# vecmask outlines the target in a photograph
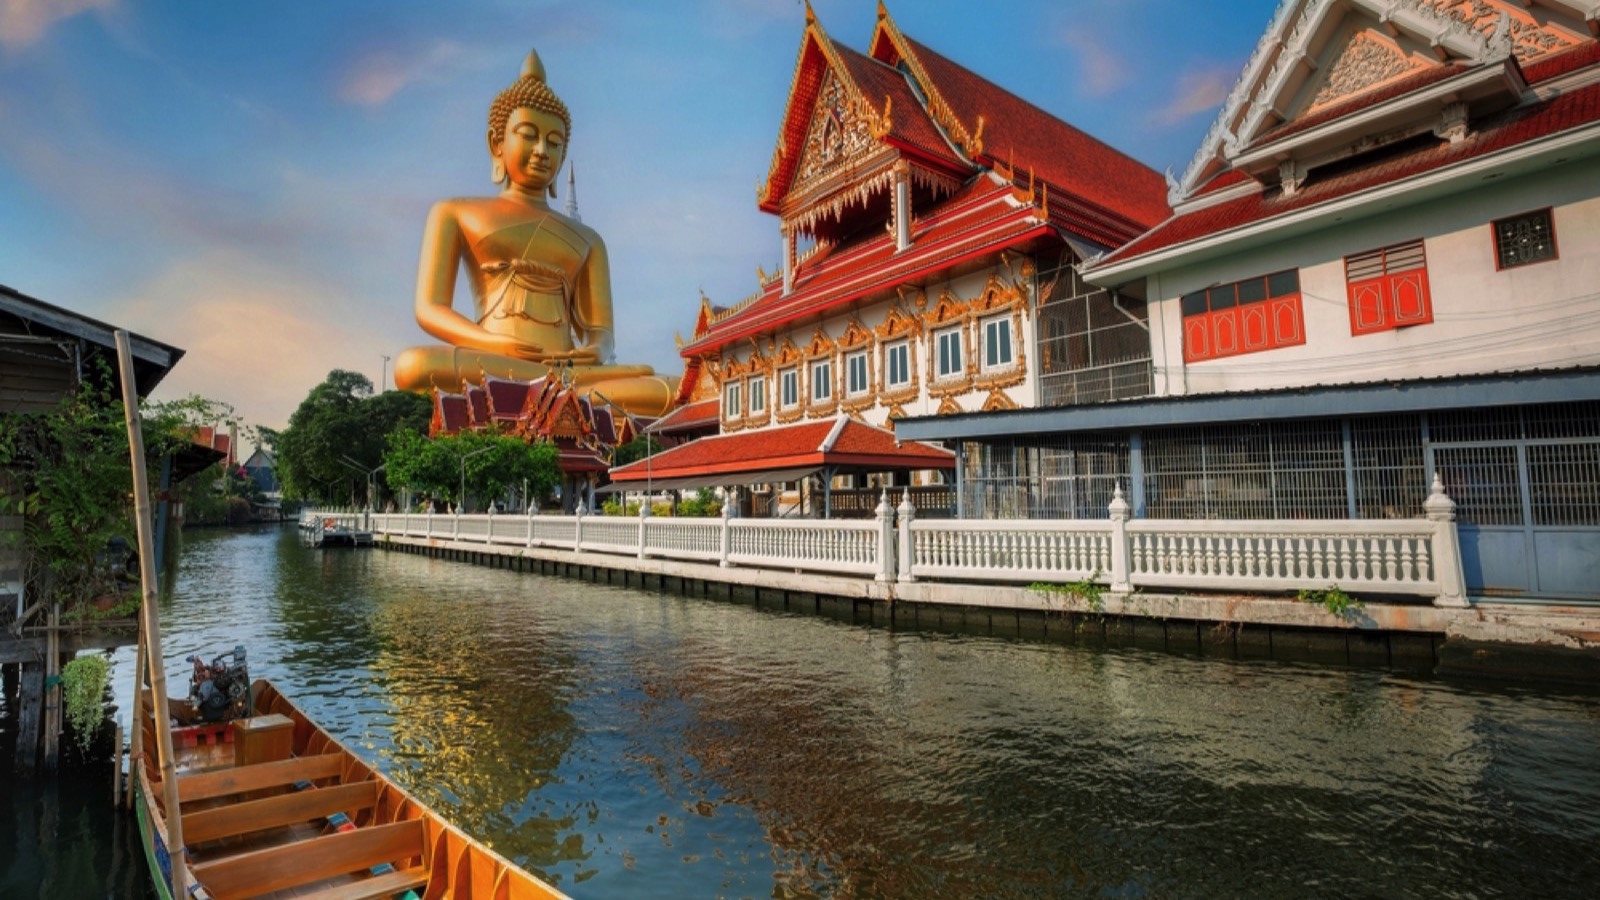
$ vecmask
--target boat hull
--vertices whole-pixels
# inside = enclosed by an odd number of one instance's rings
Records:
[[[252,684],[253,717],[228,724],[180,727],[173,730],[179,800],[193,900],[229,900],[236,897],[397,896],[483,900],[539,900],[566,896],[456,828],[332,738],[267,681]],[[154,737],[155,722],[147,716],[135,767],[136,813],[144,852],[159,897],[171,900],[167,822]]]

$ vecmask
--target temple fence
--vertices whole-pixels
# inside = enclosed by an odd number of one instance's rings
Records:
[[[311,510],[302,513],[302,528],[332,524],[385,536],[716,563],[720,565],[863,576],[882,582],[938,581],[1102,586],[1115,594],[1148,588],[1206,590],[1287,591],[1339,588],[1346,591],[1423,597],[1442,607],[1467,606],[1453,504],[1436,481],[1423,519],[1287,520],[1133,519],[1119,489],[1113,497],[1106,520],[919,520],[908,497],[896,508],[885,491],[871,520],[844,520],[654,517],[645,508],[639,516],[474,514],[470,515],[398,514]]]

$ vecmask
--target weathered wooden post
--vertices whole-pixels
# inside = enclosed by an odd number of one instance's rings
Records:
[[[720,553],[719,566],[725,568],[733,566],[730,560],[731,550],[731,538],[732,528],[731,503],[728,498],[724,500],[720,515],[721,522],[720,539]]]
[[[157,730],[157,742],[166,810],[166,823],[172,897],[187,897],[188,875],[179,796],[167,702],[165,667],[161,646],[149,485],[145,472],[145,451],[139,415],[138,398],[134,385],[133,360],[129,332],[119,329],[115,333],[129,442],[131,468],[136,510],[136,520],[142,592],[141,598],[142,638],[147,647],[153,711]]]
[[[1465,608],[1469,606],[1465,593],[1459,538],[1456,523],[1456,503],[1445,494],[1440,475],[1436,471],[1429,495],[1423,505],[1426,516],[1434,525],[1432,545],[1434,571],[1439,587],[1439,594],[1432,605],[1447,608]]]
[[[915,508],[910,499],[909,488],[903,492],[903,499],[898,508],[898,521],[899,553],[896,577],[899,582],[907,583],[916,581],[913,570],[914,555],[913,538],[911,527],[915,517]]]
[[[878,554],[879,570],[875,577],[877,582],[891,582],[895,580],[896,570],[896,561],[898,549],[894,519],[895,510],[889,499],[886,487],[881,494],[880,502],[875,510],[878,527]]]
[[[1110,548],[1110,591],[1120,593],[1131,592],[1129,565],[1130,550],[1126,524],[1131,516],[1131,506],[1125,499],[1119,483],[1115,487],[1113,497],[1108,507],[1111,521]]]

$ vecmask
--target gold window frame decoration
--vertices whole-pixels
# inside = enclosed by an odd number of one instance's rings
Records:
[[[804,351],[805,367],[801,393],[802,406],[809,417],[831,416],[838,410],[840,397],[838,374],[838,344],[819,324]],[[813,393],[813,377],[816,365],[824,362],[829,365],[830,392],[828,400],[818,402]]]
[[[745,414],[744,423],[745,427],[758,427],[771,421],[775,405],[773,389],[772,364],[759,343],[752,339],[752,350],[745,362]],[[764,408],[760,413],[750,412],[751,387],[750,382],[757,378],[764,378],[766,386],[764,393]]]
[[[886,382],[888,367],[884,359],[879,359],[874,385],[878,402],[890,407],[894,407],[917,398],[920,390],[920,369],[918,363],[917,351],[923,332],[922,317],[906,312],[901,303],[896,303],[886,314],[884,321],[873,329],[876,340],[876,352],[880,357],[890,346],[904,339],[908,348],[908,384],[891,388]]]
[[[1027,375],[1026,352],[1022,323],[1023,312],[1027,307],[1027,293],[996,275],[991,275],[982,293],[970,303],[974,342],[978,351],[968,365],[975,388],[983,389],[1010,388],[1024,383]],[[984,372],[982,366],[982,352],[984,348],[982,329],[985,323],[1008,312],[1010,316],[1013,353],[1013,361],[1010,367]]]
[[[874,372],[874,335],[872,331],[864,327],[856,317],[852,316],[837,344],[838,355],[841,362],[838,397],[842,408],[848,413],[854,413],[873,407],[877,402]],[[859,395],[851,396],[848,391],[849,383],[848,360],[857,353],[865,353],[867,374],[865,390]]]
[[[804,354],[789,338],[785,338],[782,345],[775,354],[771,361],[775,392],[774,417],[778,423],[785,424],[799,421],[806,413],[806,391],[805,380],[800,369],[804,361]],[[791,408],[785,408],[782,403],[781,383],[784,372],[792,368],[796,374],[796,405]]]
[[[962,301],[947,289],[942,292],[938,300],[923,316],[925,333],[928,345],[926,378],[929,398],[944,398],[969,391],[977,373],[975,356],[971,353],[972,338],[971,334],[972,314],[971,304]],[[961,342],[962,356],[962,372],[941,378],[937,374],[937,343],[938,335],[955,328]]]

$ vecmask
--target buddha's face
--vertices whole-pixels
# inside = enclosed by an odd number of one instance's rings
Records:
[[[491,146],[491,151],[502,164],[513,185],[538,197],[554,181],[564,160],[566,137],[563,122],[558,116],[526,107],[519,107],[511,112],[506,125],[505,136],[498,147]]]

